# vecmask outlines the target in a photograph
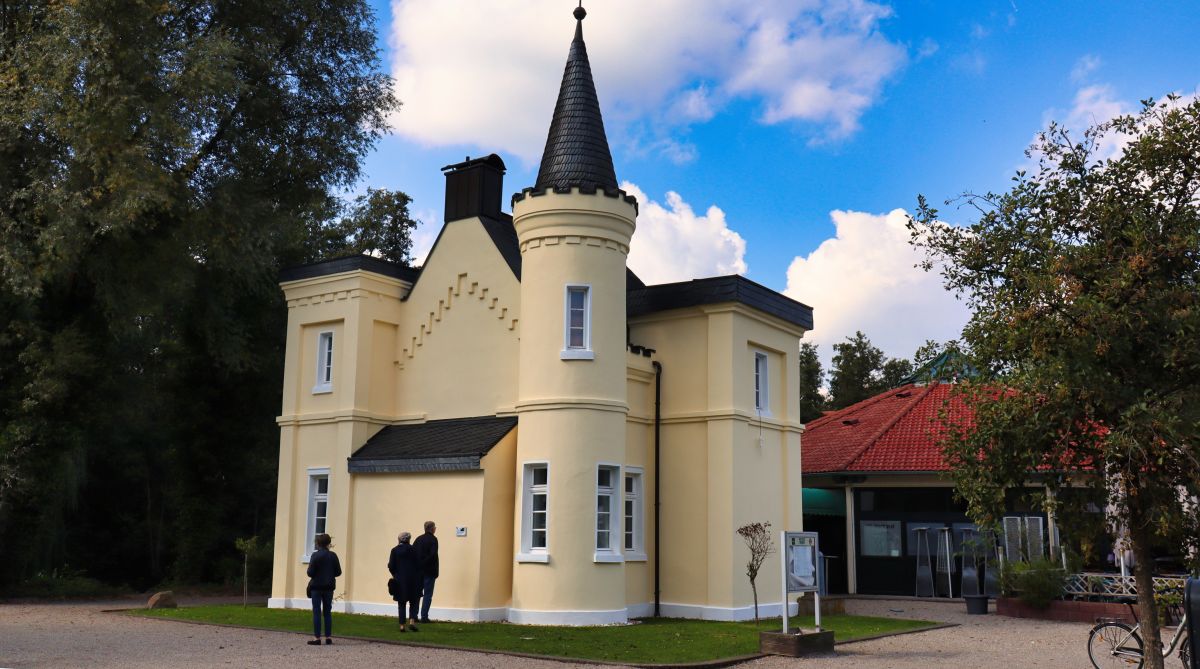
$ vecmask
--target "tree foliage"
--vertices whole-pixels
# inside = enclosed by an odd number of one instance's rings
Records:
[[[143,586],[165,578],[193,581],[216,578],[233,555],[233,536],[261,534],[273,521],[275,467],[284,313],[276,278],[279,267],[315,259],[306,237],[327,223],[332,194],[358,180],[360,159],[384,130],[386,115],[396,106],[387,77],[379,73],[372,14],[363,0],[134,1],[80,0],[69,3],[0,3],[0,380],[0,541],[10,549],[4,578],[18,578],[49,565],[85,566],[93,575]],[[382,252],[407,250],[387,235],[386,227],[359,235]]]
[[[802,423],[807,423],[821,416],[825,405],[825,399],[821,391],[825,375],[819,357],[817,345],[809,342],[802,342],[799,355],[800,414]]]
[[[977,520],[994,520],[1002,509],[1004,489],[1021,485],[1034,475],[1056,493],[1068,486],[1085,486],[1107,501],[1128,533],[1137,564],[1135,574],[1139,593],[1151,593],[1152,544],[1156,538],[1189,553],[1198,546],[1196,495],[1200,495],[1200,297],[1200,100],[1185,105],[1173,98],[1163,103],[1146,102],[1142,112],[1093,127],[1077,140],[1056,124],[1040,135],[1029,155],[1038,159],[1033,173],[1019,172],[1007,193],[963,196],[979,217],[968,227],[944,226],[922,197],[911,225],[914,241],[927,251],[926,269],[940,264],[947,287],[968,299],[973,314],[962,336],[996,382],[962,384],[962,397],[974,411],[973,425],[957,424],[944,445],[961,493]],[[1154,598],[1140,597],[1149,666],[1162,667]],[[1114,158],[1098,159],[1097,151],[1102,142],[1123,142],[1123,150]],[[1057,504],[1088,497],[1056,494]]]
[[[847,337],[845,341],[833,345],[834,353],[830,378],[830,390],[827,405],[832,409],[841,409],[871,397],[883,391],[901,384],[913,371],[912,363],[902,358],[889,359],[860,330],[852,337]]]

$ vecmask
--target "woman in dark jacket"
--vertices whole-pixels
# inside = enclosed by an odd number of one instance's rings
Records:
[[[402,532],[398,538],[398,544],[391,551],[388,567],[394,581],[393,599],[398,602],[400,628],[403,633],[405,626],[405,606],[408,605],[408,630],[418,631],[416,624],[419,613],[418,607],[422,589],[422,570],[415,550],[410,542],[412,535],[408,532]]]
[[[309,578],[308,593],[311,598],[313,613],[314,640],[308,642],[309,645],[321,645],[321,624],[323,616],[325,634],[325,644],[332,644],[331,633],[332,618],[331,613],[332,596],[336,586],[336,578],[342,574],[340,562],[336,554],[329,550],[331,543],[331,537],[324,533],[317,536],[315,540],[316,549],[311,555],[307,571]]]

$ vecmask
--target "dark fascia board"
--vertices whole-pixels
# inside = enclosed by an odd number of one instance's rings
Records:
[[[415,473],[481,470],[481,458],[477,456],[459,456],[457,457],[444,457],[409,459],[382,459],[356,460],[352,458],[347,459],[348,473]]]
[[[416,282],[421,270],[362,254],[342,257],[295,267],[286,268],[280,271],[278,279],[281,283],[337,274],[359,270],[366,271],[410,282]]]
[[[810,331],[813,326],[813,311],[810,307],[739,275],[729,275],[667,284],[658,284],[628,291],[627,314],[629,318],[668,310],[728,302],[740,303]]]

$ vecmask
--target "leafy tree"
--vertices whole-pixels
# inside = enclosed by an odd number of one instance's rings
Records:
[[[872,344],[861,331],[857,331],[853,337],[847,337],[845,341],[833,345],[834,353],[830,378],[830,405],[834,408],[843,408],[872,396],[879,385],[878,373],[884,362],[883,352]]]
[[[833,368],[830,374],[830,395],[827,403],[830,408],[841,409],[871,397],[883,391],[901,384],[913,371],[912,363],[903,359],[888,359],[860,330],[852,337],[847,337],[846,341],[832,345],[835,353],[832,362]]]
[[[417,224],[407,209],[412,199],[403,192],[368,188],[367,194],[358,196],[340,219],[328,220],[315,219],[310,225],[309,243],[311,256],[326,259],[344,255],[369,254],[394,262],[407,265],[411,263],[411,234]],[[335,205],[327,208],[336,210],[341,208]]]
[[[801,422],[806,423],[822,416],[825,399],[820,390],[824,381],[824,372],[819,358],[817,345],[807,342],[802,342],[799,355],[800,409]]]
[[[145,586],[167,576],[185,581],[217,578],[223,559],[233,560],[233,536],[266,533],[273,518],[275,467],[284,310],[276,279],[279,267],[308,260],[306,221],[324,220],[333,193],[356,182],[361,158],[385,129],[386,115],[396,106],[387,77],[379,73],[372,14],[364,0],[251,0],[234,4],[212,0],[85,0],[67,3],[0,3],[0,276],[0,518],[0,540],[8,549],[4,579],[69,562],[103,578]],[[402,248],[383,234],[369,244],[385,253]]]
[[[1156,538],[1194,551],[1198,544],[1196,496],[1200,494],[1200,316],[1200,100],[1184,105],[1174,97],[1163,103],[1145,102],[1142,112],[1090,128],[1078,141],[1053,123],[1037,140],[1030,154],[1039,160],[1033,173],[1018,172],[1007,193],[963,196],[980,214],[970,227],[945,226],[922,198],[911,225],[914,241],[927,251],[926,270],[940,262],[946,286],[967,298],[974,314],[962,334],[976,356],[1000,381],[962,384],[961,398],[974,410],[974,426],[955,424],[944,445],[962,496],[979,522],[994,521],[1002,511],[1004,489],[1022,485],[1036,474],[1054,492],[1076,485],[1107,499],[1128,535],[1136,560],[1135,570],[1148,667],[1162,668],[1158,613],[1153,594],[1151,544]],[[1125,140],[1123,151],[1110,160],[1096,157],[1099,142]],[[1061,506],[1090,496],[1055,494]]]
[[[884,390],[902,385],[913,373],[913,363],[908,360],[900,358],[893,358],[886,361],[881,368],[879,372],[879,380],[876,393]]]

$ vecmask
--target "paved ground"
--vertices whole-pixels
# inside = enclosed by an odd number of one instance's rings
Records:
[[[369,642],[341,641],[330,647],[307,647],[307,636],[192,625],[101,613],[104,608],[127,607],[134,603],[127,601],[74,604],[0,604],[0,667],[19,669],[34,667],[127,667],[133,669],[167,667],[253,667],[257,669],[291,669],[314,662],[333,667],[522,667],[554,669],[581,666],[496,655],[406,647]],[[1041,667],[1068,669],[1090,666],[1085,653],[1088,625],[1021,620],[993,616],[966,616],[963,604],[914,601],[855,600],[848,602],[847,613],[928,619],[961,624],[957,627],[839,646],[837,656],[801,659],[767,658],[743,666],[755,669],[847,667],[885,669],[944,667],[1019,669]]]
[[[836,656],[804,659],[767,658],[743,665],[749,669],[814,668],[927,669],[931,667],[1022,669],[1040,668],[1079,669],[1092,667],[1085,651],[1090,625],[1009,618],[995,615],[967,616],[963,602],[864,600],[847,600],[847,613],[865,615],[932,620],[959,624],[954,627],[838,646]]]

